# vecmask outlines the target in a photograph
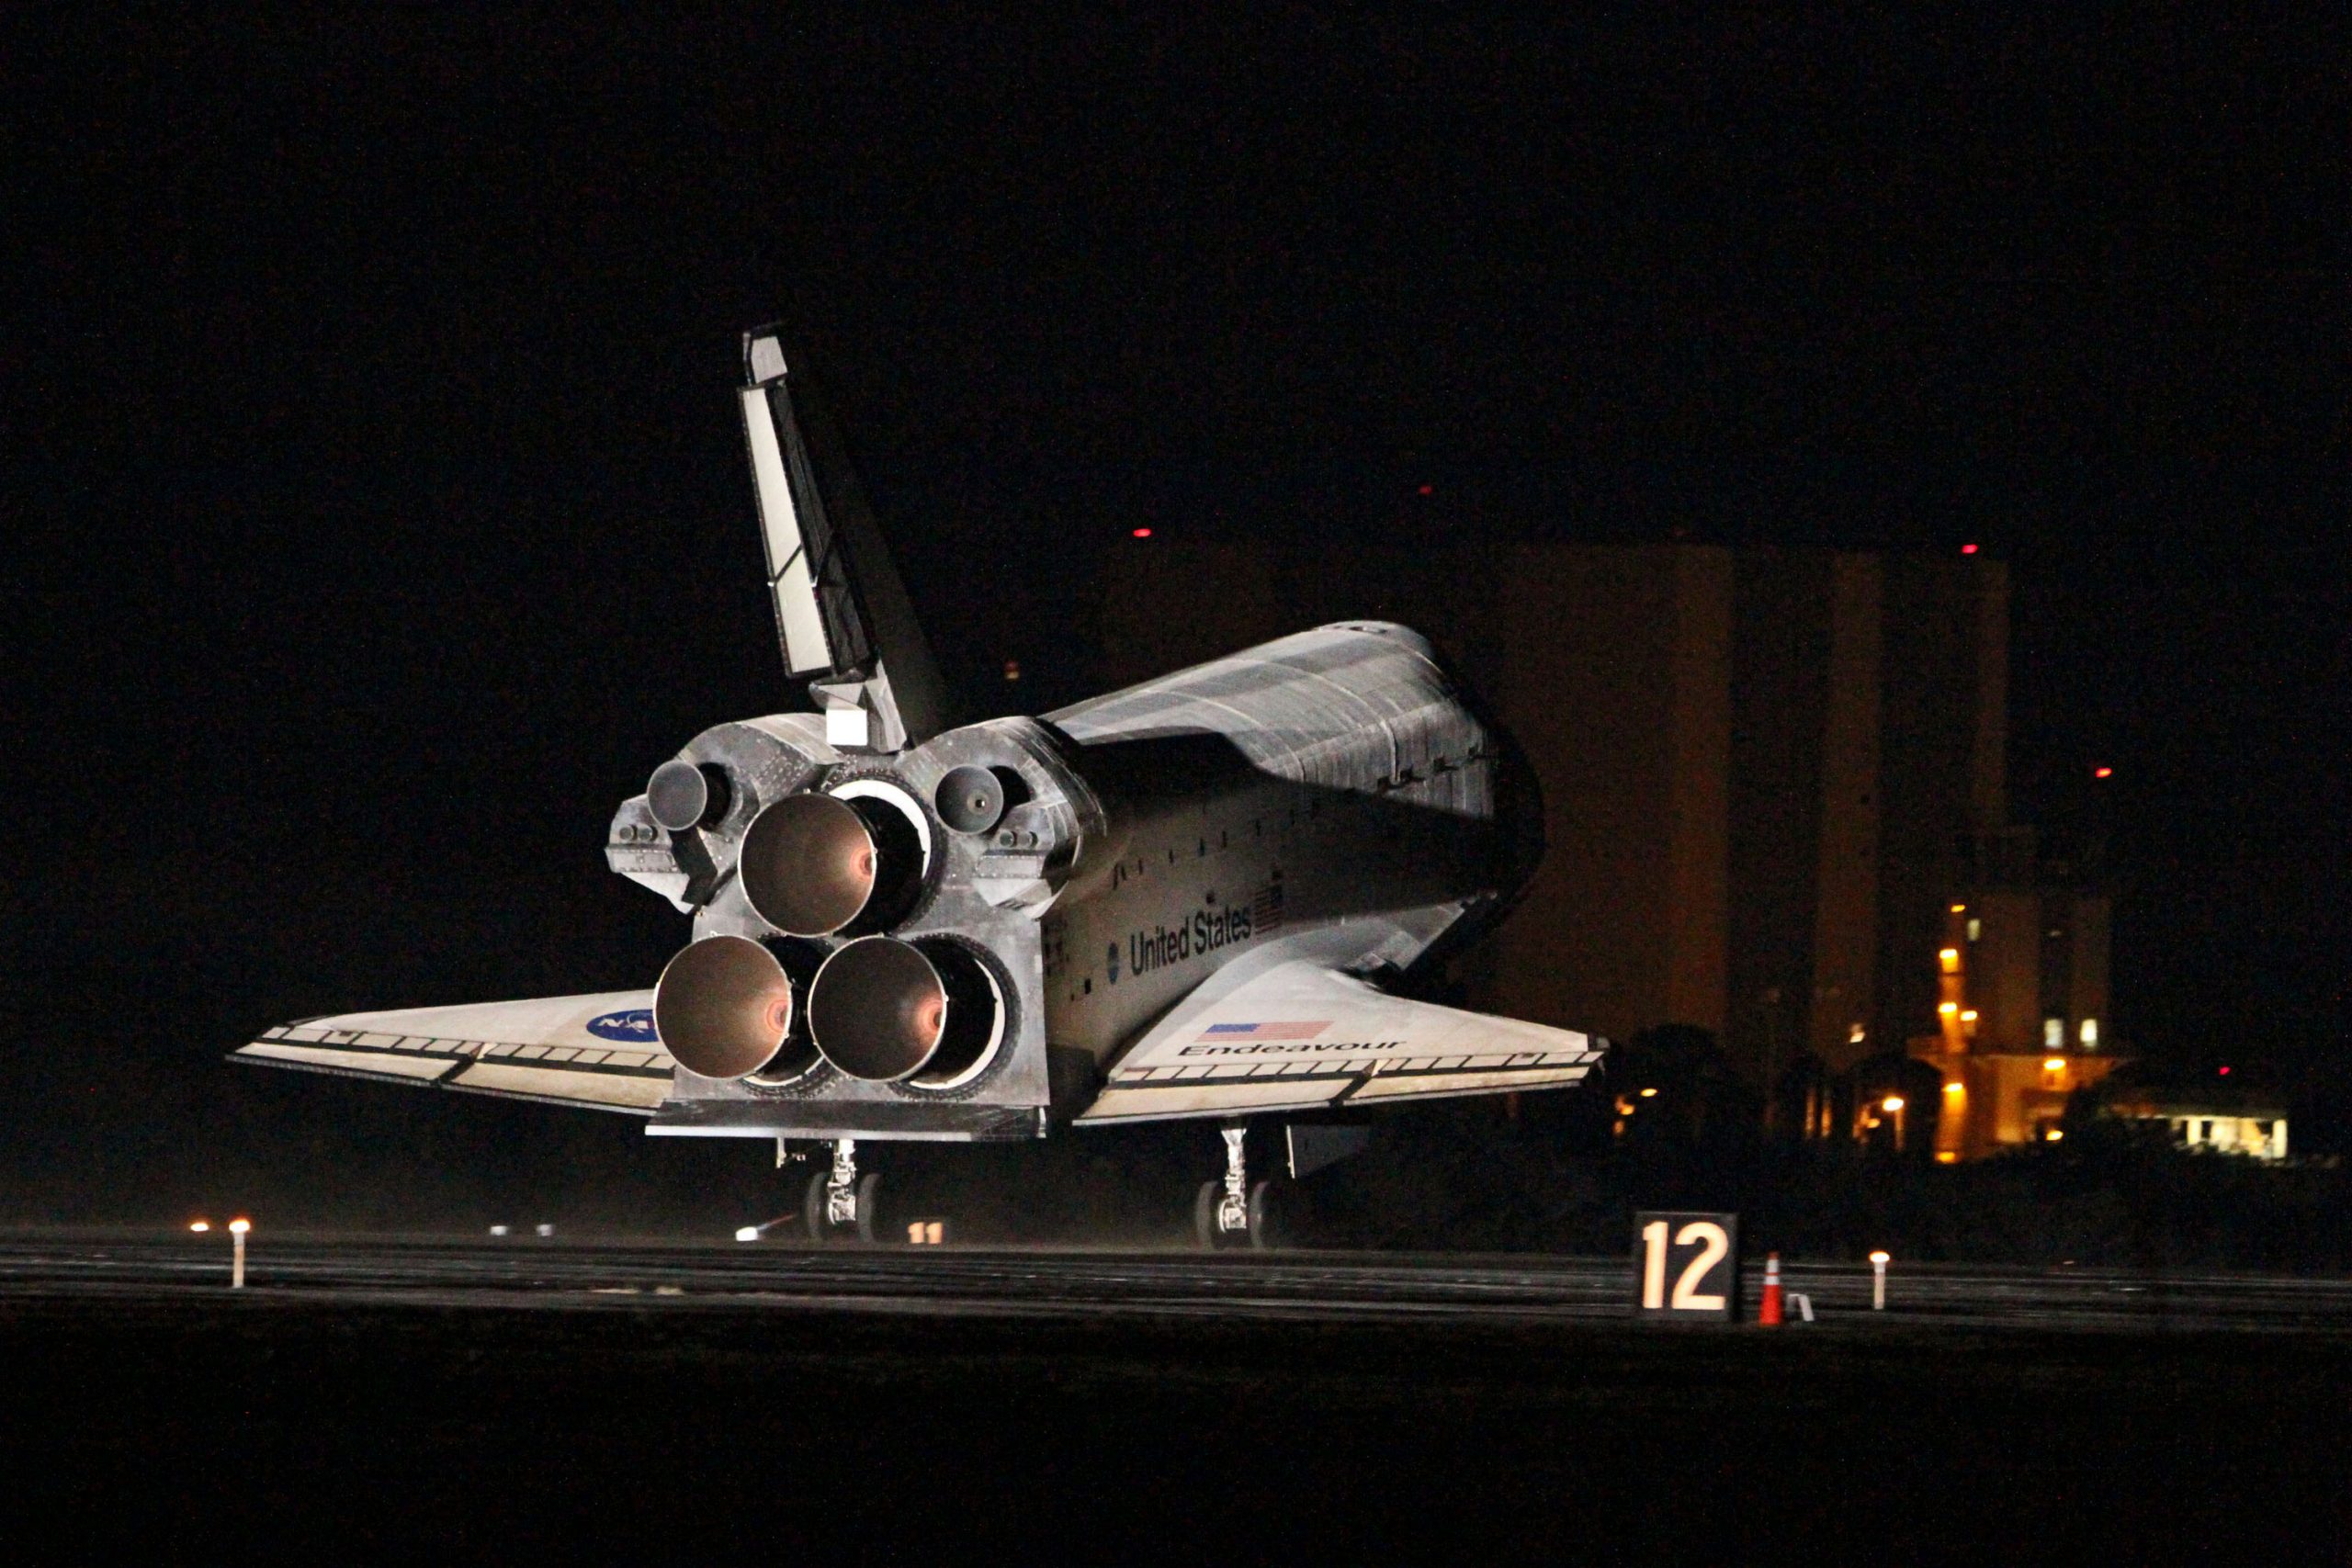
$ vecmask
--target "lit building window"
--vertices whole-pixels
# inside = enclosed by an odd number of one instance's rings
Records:
[[[1981,919],[1971,917],[1966,923],[1966,934],[1968,942],[1974,943],[1981,940],[1982,923]]]
[[[1960,954],[1957,949],[1949,947],[1940,950],[1939,956],[1942,973],[1949,975],[1957,974],[1960,968]]]
[[[2064,1020],[2056,1017],[2045,1018],[2043,1024],[2043,1043],[2046,1049],[2058,1049],[2064,1045]]]
[[[2094,1017],[2086,1017],[2081,1021],[2078,1033],[2080,1044],[2086,1049],[2097,1049],[2099,1043],[2098,1021]]]

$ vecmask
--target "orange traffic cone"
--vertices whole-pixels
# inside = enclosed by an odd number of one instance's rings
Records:
[[[1780,1261],[1777,1252],[1770,1252],[1767,1258],[1758,1324],[1766,1326],[1778,1326],[1783,1323]]]

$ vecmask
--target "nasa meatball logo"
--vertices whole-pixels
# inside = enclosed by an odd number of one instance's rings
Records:
[[[657,1040],[651,1010],[639,1009],[604,1014],[590,1020],[585,1027],[592,1035],[609,1041],[634,1043],[652,1043]]]

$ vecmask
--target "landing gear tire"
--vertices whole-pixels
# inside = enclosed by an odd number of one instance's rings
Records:
[[[854,1187],[856,1217],[854,1224],[833,1224],[829,1218],[830,1174],[821,1170],[811,1175],[804,1203],[804,1217],[809,1239],[820,1246],[850,1243],[875,1244],[878,1233],[876,1224],[880,1175],[871,1172],[860,1176]]]
[[[1261,1250],[1281,1248],[1291,1245],[1290,1224],[1292,1205],[1288,1192],[1271,1180],[1261,1180],[1252,1187],[1248,1201],[1248,1244],[1251,1248]]]
[[[1260,1250],[1282,1248],[1290,1245],[1292,1196],[1284,1187],[1267,1179],[1253,1184],[1247,1201],[1247,1230],[1225,1232],[1218,1227],[1218,1209],[1227,1190],[1222,1180],[1210,1180],[1200,1185],[1193,1207],[1193,1229],[1199,1244],[1209,1251],[1245,1248]]]
[[[1236,1245],[1233,1241],[1220,1235],[1217,1226],[1217,1210],[1224,1192],[1224,1183],[1218,1179],[1203,1182],[1197,1191],[1193,1211],[1193,1225],[1198,1243],[1204,1249],[1215,1250]]]

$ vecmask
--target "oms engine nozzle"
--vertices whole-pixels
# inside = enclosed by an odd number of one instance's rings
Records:
[[[686,1069],[708,1078],[731,1079],[748,1077],[777,1082],[797,1077],[815,1064],[805,1029],[797,1029],[796,980],[782,960],[761,942],[731,934],[697,940],[673,957],[656,985],[653,1006],[655,1031],[665,1049]]]
[[[738,859],[738,874],[752,907],[770,926],[794,936],[812,938],[885,926],[904,911],[921,887],[925,858],[921,834],[905,814],[875,798],[845,799],[822,793],[786,795],[763,809],[746,832]]]
[[[1005,1035],[1003,991],[989,968],[962,944],[936,938],[908,942],[876,936],[851,942],[828,958],[810,987],[808,1010],[811,1036],[823,1058],[847,1076],[874,1082],[905,1082],[929,1089],[953,1088],[978,1076],[993,1059]]]
[[[697,764],[675,758],[658,768],[648,782],[647,797],[650,813],[662,827],[674,834],[716,825],[725,817],[732,800],[732,789],[725,771],[715,764]]]

